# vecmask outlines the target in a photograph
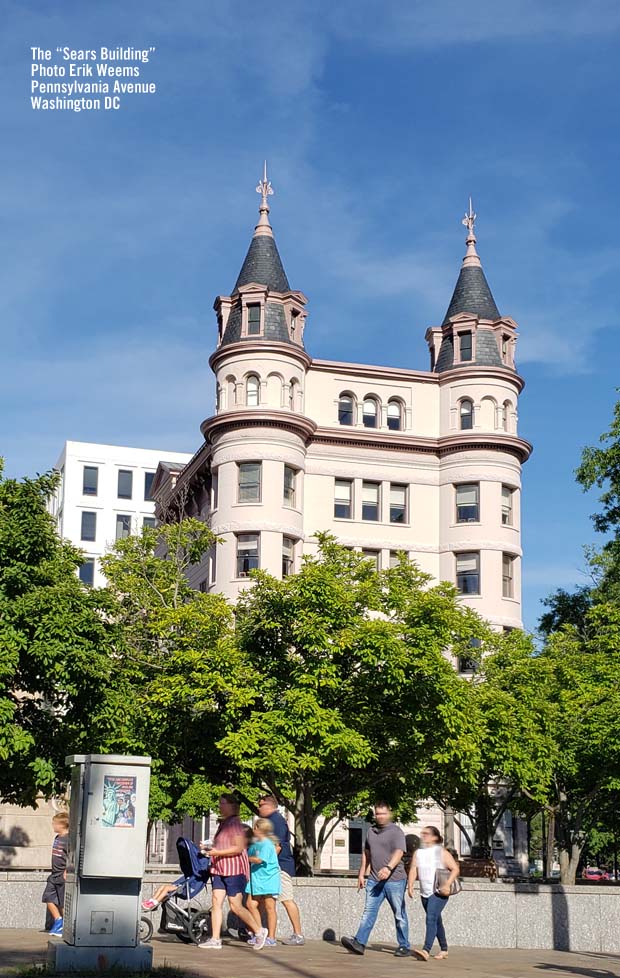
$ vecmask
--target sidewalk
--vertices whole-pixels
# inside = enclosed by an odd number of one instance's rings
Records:
[[[258,952],[235,941],[227,942],[221,951],[203,951],[196,947],[184,945],[174,938],[154,937],[154,965],[172,965],[201,978],[404,978],[428,973],[439,978],[552,978],[618,978],[620,974],[620,955],[614,956],[548,951],[451,948],[449,959],[428,964],[410,959],[394,959],[392,946],[373,944],[362,958],[349,955],[340,945],[313,941],[300,948],[290,948],[283,946]],[[48,935],[31,930],[0,929],[0,975],[15,974],[17,970],[45,961]]]

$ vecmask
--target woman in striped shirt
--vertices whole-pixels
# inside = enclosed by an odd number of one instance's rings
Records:
[[[234,795],[224,794],[219,799],[220,823],[209,852],[211,859],[211,876],[213,896],[212,915],[212,937],[198,946],[204,949],[221,949],[222,943],[220,938],[223,916],[223,905],[226,898],[232,911],[254,935],[253,947],[259,951],[263,946],[268,933],[266,928],[262,927],[260,918],[255,910],[243,906],[243,897],[250,874],[247,847],[246,829],[239,817],[239,803]]]

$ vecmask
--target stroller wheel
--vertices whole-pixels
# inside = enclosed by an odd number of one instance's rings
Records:
[[[153,933],[153,924],[150,917],[140,916],[138,935],[140,943],[147,943],[151,940]]]
[[[190,940],[194,943],[198,944],[205,940],[210,936],[211,930],[211,911],[200,911],[190,919],[188,927]]]

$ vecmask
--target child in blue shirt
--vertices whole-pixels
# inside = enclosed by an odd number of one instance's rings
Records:
[[[276,899],[280,892],[280,870],[272,824],[269,819],[259,818],[254,821],[254,841],[247,850],[250,866],[250,879],[246,888],[248,909],[266,917],[268,935],[264,947],[276,946],[275,936],[277,923],[276,906]]]

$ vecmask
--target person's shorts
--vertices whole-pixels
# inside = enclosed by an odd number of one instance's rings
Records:
[[[280,902],[294,902],[294,897],[293,892],[292,879],[290,875],[284,871],[281,871],[280,876],[281,887],[279,896]]]
[[[57,906],[62,913],[64,905],[65,885],[64,880],[58,881],[48,878],[42,897],[42,902],[46,904],[51,903]]]
[[[228,897],[239,895],[245,893],[248,880],[245,874],[239,874],[227,876],[222,876],[214,874],[211,877],[212,886],[213,890],[224,890]]]

